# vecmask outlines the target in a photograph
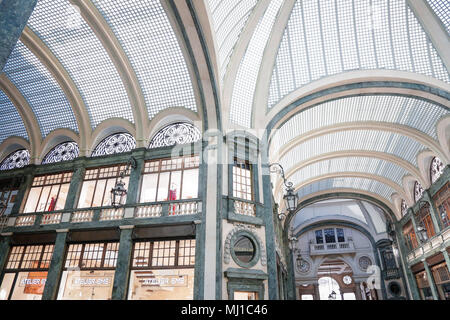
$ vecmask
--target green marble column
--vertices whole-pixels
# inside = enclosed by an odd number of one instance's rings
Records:
[[[72,178],[70,184],[68,193],[65,204],[65,209],[72,209],[76,207],[77,203],[78,195],[81,189],[85,172],[85,166],[84,168],[85,163],[83,159],[78,160],[80,161],[76,161],[75,165],[75,169],[72,175]]]
[[[428,280],[428,282],[430,286],[434,300],[439,300],[439,295],[430,269],[426,260],[422,260],[427,276]]]
[[[42,300],[56,300],[58,292],[59,287],[59,283],[63,269],[64,261],[64,255],[66,247],[66,242],[68,234],[69,229],[60,229],[56,230],[57,234],[52,257],[42,298]]]
[[[127,291],[130,268],[132,252],[133,243],[132,239],[133,225],[126,225],[124,226],[120,226],[120,240],[119,249],[116,268],[115,272],[113,288],[112,295],[112,300],[126,300],[127,296]]]
[[[10,248],[11,243],[11,239],[12,233],[7,233],[9,234],[4,234],[0,236],[0,284],[2,283],[3,277],[3,271],[4,267],[6,264],[6,259],[7,259]]]
[[[32,184],[34,176],[34,166],[30,166],[32,167],[27,167],[23,177],[23,181],[20,186],[16,197],[15,202],[11,211],[11,214],[17,214],[20,212],[20,208],[23,201],[24,202],[27,192],[30,188]]]
[[[442,252],[446,262],[446,264],[448,268],[448,269],[450,273],[450,258],[448,253],[446,249],[443,249]]]
[[[137,197],[139,193],[140,181],[144,164],[144,159],[145,149],[140,149],[133,152],[132,155],[136,161],[136,168],[131,169],[128,186],[124,186],[127,190],[127,195],[126,204],[134,204],[138,201]]]

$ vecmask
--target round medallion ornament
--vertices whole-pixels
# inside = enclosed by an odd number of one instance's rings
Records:
[[[364,257],[360,257],[358,262],[359,266],[362,271],[366,271],[369,266],[372,265],[372,262],[370,258],[366,256],[362,256]]]
[[[127,133],[117,133],[109,136],[100,142],[97,146],[92,153],[92,157],[107,155],[121,153],[130,151],[136,147],[136,142],[133,136]]]
[[[311,267],[310,263],[304,259],[300,258],[302,259],[297,260],[297,268],[300,273],[308,273]]]
[[[152,139],[149,145],[149,148],[155,148],[160,147],[177,145],[191,143],[200,140],[201,136],[200,131],[193,125],[189,123],[185,122],[180,122],[171,124],[161,129]]]
[[[79,149],[77,144],[74,142],[64,142],[54,147],[45,157],[42,162],[42,164],[50,163],[54,163],[64,161],[72,160],[78,157],[79,153]]]
[[[0,170],[9,170],[23,167],[29,164],[30,159],[30,155],[29,151],[25,149],[21,149],[16,151],[12,153],[4,159],[0,165]]]
[[[347,275],[343,277],[343,280],[344,284],[348,285],[352,283],[352,278],[348,275]]]
[[[240,236],[236,241],[233,247],[233,250],[236,258],[241,262],[246,263],[250,263],[253,259],[255,255],[256,250],[255,246],[253,242],[249,237],[245,236]]]

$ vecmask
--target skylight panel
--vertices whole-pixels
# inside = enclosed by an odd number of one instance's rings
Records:
[[[268,109],[272,107],[292,91],[322,77],[346,71],[357,70],[383,69],[409,71],[433,77],[442,81],[450,82],[448,72],[420,24],[404,0],[304,0],[297,1],[291,14],[280,45],[271,81],[268,102]],[[284,77],[279,75],[294,70],[295,88],[286,93],[282,88],[288,88],[292,81],[290,76]],[[285,61],[285,47],[289,47],[293,58],[289,65],[284,65],[279,61]],[[293,32],[300,29],[304,32]],[[307,73],[311,77],[304,77]]]
[[[134,123],[132,111],[126,90],[118,73],[108,54],[95,34],[81,16],[78,8],[66,0],[39,0],[28,22],[28,26],[34,31],[56,56],[67,71],[79,90],[89,112],[93,128],[103,120],[114,117],[121,117]]]
[[[256,82],[259,70],[265,47],[271,32],[277,13],[284,0],[273,0],[270,3],[264,15],[260,20],[248,45],[247,50],[240,64],[235,81],[231,101],[230,122],[247,127],[251,126],[250,125],[252,108],[254,91],[256,86]]]
[[[64,93],[57,82],[47,69],[29,49],[19,40],[9,58],[3,70],[8,77],[25,98],[34,112],[40,127],[41,133],[44,137],[50,132],[58,128],[68,128],[78,132],[77,122],[70,105]]]
[[[17,110],[8,97],[4,92],[0,90],[0,119],[3,119],[0,122],[0,144],[6,139],[11,136],[18,136],[24,138],[28,140],[27,132],[21,117]]]
[[[128,1],[124,2],[105,0],[94,0],[95,4],[106,20],[121,44],[135,71],[144,95],[150,119],[154,117],[158,112],[170,107],[183,107],[197,112],[196,102],[188,68],[176,36],[164,9],[159,0]]]
[[[427,0],[428,3],[434,12],[443,24],[446,30],[450,37],[450,4],[448,0]]]

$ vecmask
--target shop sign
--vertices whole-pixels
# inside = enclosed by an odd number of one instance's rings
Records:
[[[138,276],[140,282],[142,286],[150,286],[171,287],[184,287],[188,285],[188,276],[186,275],[163,275],[159,276],[157,275],[153,275],[151,276],[145,276],[147,277]]]
[[[94,287],[103,286],[108,287],[110,286],[112,282],[112,278],[110,277],[99,277],[93,276],[91,277],[88,276],[84,277],[74,277],[72,280],[72,285],[75,286],[90,287]]]
[[[19,284],[20,287],[25,287],[24,289],[24,293],[27,294],[43,294],[44,289],[46,281],[47,273],[48,272],[29,272],[29,274],[28,275],[21,278]]]

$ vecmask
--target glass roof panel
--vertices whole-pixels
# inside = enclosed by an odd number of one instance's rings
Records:
[[[121,44],[135,71],[143,92],[150,118],[162,110],[169,107],[183,107],[197,111],[194,93],[188,69],[176,36],[162,5],[159,0],[123,1],[97,0],[93,1],[106,20]]]
[[[8,97],[4,92],[0,90],[0,119],[3,119],[0,122],[0,144],[6,139],[10,136],[17,136],[22,137],[28,140],[27,132],[21,117],[17,110]]]
[[[327,190],[333,191],[333,189],[340,188],[344,188],[367,191],[377,194],[384,198],[390,202],[391,200],[391,195],[396,191],[388,186],[384,184],[374,180],[362,178],[344,177],[346,178],[335,178],[327,179],[315,182],[308,185],[300,189],[298,193],[300,199],[314,193]]]
[[[251,119],[251,110],[253,102],[253,98],[261,62],[265,48],[278,12],[284,0],[272,0],[266,11],[260,20],[249,43],[245,54],[241,62],[237,73],[231,98],[230,119],[231,122],[249,128]]]
[[[317,79],[345,71],[356,70],[383,69],[409,71],[433,77],[446,82],[450,82],[449,74],[420,24],[404,0],[351,0],[305,0],[296,2],[292,12],[279,48],[272,76],[267,107],[271,108],[287,94]]]
[[[437,139],[436,124],[442,116],[449,114],[449,111],[440,106],[419,99],[399,96],[390,96],[378,95],[376,96],[359,96],[343,98],[326,102],[306,110],[295,115],[280,127],[273,136],[271,146],[271,151],[274,155],[279,149],[279,148],[296,137],[314,129],[339,123],[363,121],[371,121],[395,123],[412,127],[436,139]]]
[[[428,3],[438,17],[444,25],[447,32],[450,36],[450,2],[447,0],[427,0]]]
[[[257,1],[255,0],[248,0],[244,1],[238,0],[209,0],[210,8],[212,15],[218,49],[220,73],[222,79],[225,75],[226,67],[228,63],[234,47],[238,40],[239,36],[249,17]]]
[[[104,120],[113,117],[121,117],[130,121],[134,122],[131,106],[124,86],[114,65],[103,46],[89,26],[80,15],[78,7],[72,5],[66,0],[39,0],[28,22],[28,26],[33,30],[50,49],[67,71],[77,87],[87,107],[91,120],[91,125],[94,127]]]
[[[355,172],[366,173],[384,177],[396,183],[400,186],[402,185],[402,178],[410,172],[393,163],[381,159],[365,157],[345,157],[322,161],[318,161],[313,164],[303,168],[297,171],[288,179],[296,182],[305,181],[315,177],[331,173],[346,172]]]
[[[321,136],[307,141],[293,148],[284,155],[279,162],[287,172],[295,165],[300,162],[319,155],[325,153],[335,152],[347,150],[362,150],[382,152],[396,156],[407,161],[416,166],[417,166],[416,155],[426,148],[416,141],[408,137],[384,131],[358,130],[350,130],[337,132]]]
[[[11,81],[25,98],[35,114],[41,130],[41,134],[45,137],[50,132],[58,128],[68,128],[78,132],[77,122],[70,105],[64,93],[57,82],[52,75],[31,51],[19,40],[9,57],[3,70]]]

